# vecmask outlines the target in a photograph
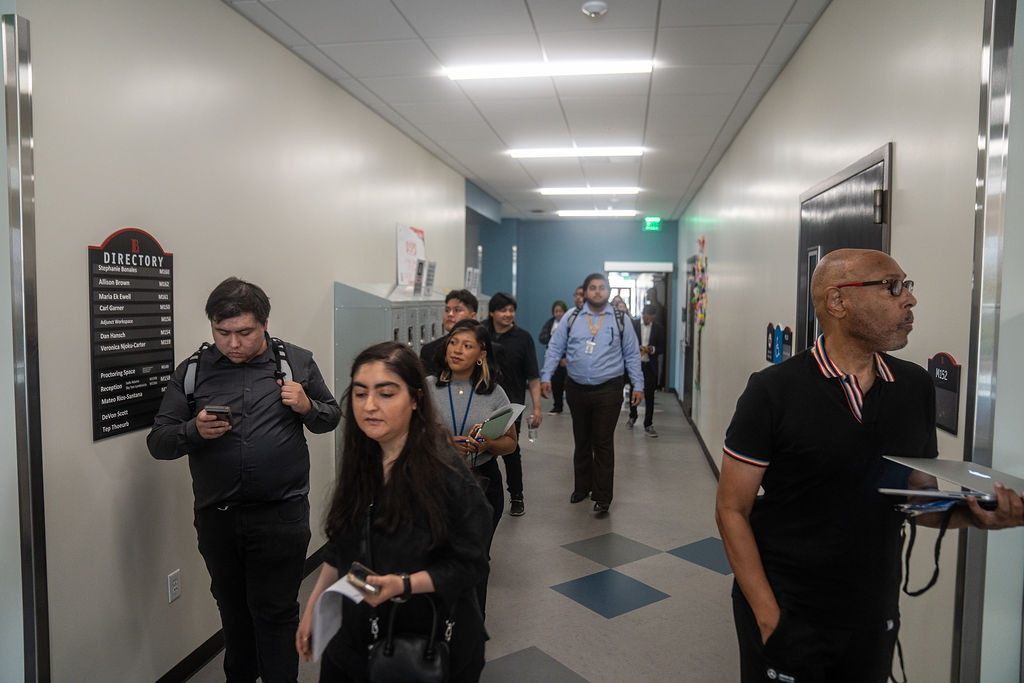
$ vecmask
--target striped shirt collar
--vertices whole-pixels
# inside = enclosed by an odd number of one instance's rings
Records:
[[[853,415],[858,422],[862,421],[863,394],[855,375],[843,373],[828,356],[825,347],[824,335],[819,335],[811,351],[822,375],[827,378],[839,379],[850,408]],[[894,382],[894,377],[881,355],[875,352],[875,361],[876,373],[884,382]]]

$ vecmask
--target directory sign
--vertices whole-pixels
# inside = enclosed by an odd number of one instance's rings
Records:
[[[88,247],[90,314],[90,335],[93,411],[93,441],[151,426],[174,367],[172,254],[165,253],[157,241],[145,231],[129,228],[112,233],[101,245]]]

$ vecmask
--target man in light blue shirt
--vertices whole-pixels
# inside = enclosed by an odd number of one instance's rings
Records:
[[[617,316],[608,302],[610,289],[604,274],[592,273],[583,283],[585,305],[566,315],[549,342],[541,375],[541,393],[545,398],[551,395],[551,377],[564,355],[567,369],[566,398],[572,416],[574,439],[574,489],[569,501],[576,504],[590,496],[594,502],[594,511],[600,514],[608,512],[613,495],[614,469],[614,432],[619,416],[626,373],[632,383],[631,405],[638,405],[643,396],[644,380],[637,336],[630,321]]]

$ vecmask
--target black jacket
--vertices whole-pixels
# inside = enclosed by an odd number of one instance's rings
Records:
[[[654,360],[665,353],[666,336],[664,327],[656,320],[652,322],[651,334],[648,345],[652,345],[656,348],[653,354],[648,354],[650,360]],[[639,345],[641,342],[641,333],[642,319],[632,319],[633,325]]]

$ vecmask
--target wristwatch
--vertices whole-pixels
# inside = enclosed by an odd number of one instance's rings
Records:
[[[392,598],[392,601],[399,603],[405,602],[412,595],[411,580],[409,574],[405,573],[401,573],[397,575],[403,580],[403,592],[399,595]]]

